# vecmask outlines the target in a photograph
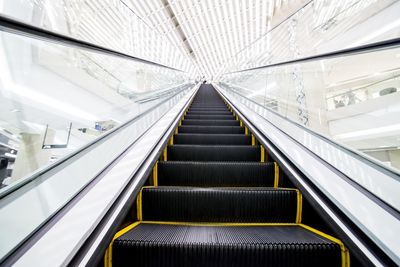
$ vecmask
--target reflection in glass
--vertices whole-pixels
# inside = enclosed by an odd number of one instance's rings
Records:
[[[44,167],[94,140],[106,132],[118,126],[184,89],[189,80],[186,73],[104,54],[48,42],[0,31],[0,74],[0,181],[2,187],[13,183]]]
[[[291,120],[348,147],[357,150],[378,160],[387,166],[400,170],[400,63],[399,59],[400,48],[396,47],[388,49],[349,56],[331,58],[247,71],[224,75],[222,85],[255,102],[278,113]]]

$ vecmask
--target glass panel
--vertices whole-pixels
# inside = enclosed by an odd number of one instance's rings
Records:
[[[132,4],[130,1],[102,0],[87,0],[83,1],[69,0],[0,0],[0,13],[32,25],[79,39],[93,43],[140,58],[155,62],[189,72],[194,72],[194,67],[190,59],[185,55],[185,51],[180,42],[176,44],[161,33],[159,27],[151,27],[149,23],[139,13],[132,9]],[[144,5],[139,1],[138,5]]]
[[[187,88],[191,81],[186,73],[92,51],[23,36],[8,32],[0,31],[0,120],[0,183],[2,187],[15,183],[84,146],[110,130],[117,127],[170,97]]]
[[[400,11],[400,2],[395,0],[339,0],[335,1],[323,0],[315,0],[310,2],[288,19],[283,21],[287,17],[278,14],[271,17],[266,26],[272,30],[242,50],[229,61],[227,61],[221,73],[243,70],[320,54],[400,37],[400,20],[398,15]]]
[[[354,150],[370,159],[374,159],[399,174],[400,165],[400,48],[396,47],[360,54],[279,66],[224,75],[222,85],[241,95],[237,97],[245,97],[267,108],[344,146]]]

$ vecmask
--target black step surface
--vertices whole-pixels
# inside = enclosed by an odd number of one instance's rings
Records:
[[[191,119],[198,120],[235,120],[235,117],[232,115],[187,115],[183,118],[186,120],[193,120]]]
[[[141,223],[114,241],[112,253],[113,266],[132,266],[133,262],[135,266],[158,267],[179,267],[183,266],[198,267],[239,267],[250,266],[254,267],[277,266],[291,267],[296,266],[337,266],[341,266],[341,253],[340,246],[325,238],[317,235],[299,226],[196,226],[153,224]]]
[[[251,145],[251,135],[217,134],[187,134],[181,133],[174,135],[174,144],[187,144],[210,145]]]
[[[259,146],[226,146],[217,145],[219,146],[207,145],[169,145],[167,148],[167,159],[173,161],[238,161],[242,161],[259,162],[261,158],[261,152]]]
[[[215,108],[209,107],[192,107],[187,111],[190,112],[225,112],[230,110],[226,107],[218,107],[220,108],[213,107]]]
[[[230,111],[223,111],[225,110],[217,111],[194,111],[188,110],[190,111],[187,111],[186,115],[232,115],[232,112]]]
[[[247,187],[274,187],[274,176],[275,172],[273,163],[243,162],[196,162],[174,161],[160,161],[158,164],[158,185],[171,186],[180,186],[229,187],[240,186]]]
[[[142,220],[148,221],[211,222],[252,223],[296,223],[297,205],[297,191],[290,189],[262,188],[208,188],[186,187],[167,187],[159,186],[157,187],[147,187],[142,189]]]
[[[184,120],[182,121],[182,125],[202,125],[219,126],[240,126],[240,122],[236,120],[195,120],[191,119],[193,120]]]
[[[214,126],[194,125],[183,125],[178,128],[178,133],[191,133],[212,134],[244,134],[245,132],[245,128],[240,126]]]

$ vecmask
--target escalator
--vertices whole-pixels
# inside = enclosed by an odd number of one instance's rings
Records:
[[[224,102],[212,86],[204,84],[201,87],[154,167],[149,185],[142,187],[137,197],[136,221],[116,233],[105,254],[104,260],[105,266],[288,266],[350,266],[349,252],[340,240],[306,225],[302,224],[302,194],[297,188],[286,188],[280,179],[278,163],[269,161],[268,149],[259,144],[247,128]]]

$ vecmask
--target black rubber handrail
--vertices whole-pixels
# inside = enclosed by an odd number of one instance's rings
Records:
[[[302,58],[275,63],[262,66],[235,71],[226,73],[226,74],[230,74],[244,72],[269,68],[281,66],[319,60],[337,57],[353,55],[371,52],[400,46],[400,38],[393,38],[395,39],[386,40],[372,43],[355,47],[343,49],[331,52],[316,55]]]
[[[164,68],[176,71],[183,72],[184,71],[170,67],[154,62],[136,57],[114,50],[105,47],[81,40],[58,33],[41,28],[22,22],[1,14],[0,17],[0,30],[23,35],[35,38],[40,38],[45,40],[63,44],[63,45],[67,45],[102,53],[109,55],[132,60],[143,63]]]

